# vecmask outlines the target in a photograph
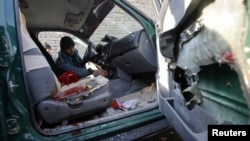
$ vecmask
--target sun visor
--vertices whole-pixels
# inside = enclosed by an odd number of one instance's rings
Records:
[[[68,28],[77,30],[83,25],[85,20],[87,16],[88,15],[86,15],[82,12],[78,13],[80,14],[67,13],[64,24],[64,26]]]
[[[94,1],[90,0],[69,0],[69,3],[80,10],[82,12],[76,13],[67,13],[64,24],[65,26],[66,27],[72,29],[79,30],[85,22],[94,4]]]

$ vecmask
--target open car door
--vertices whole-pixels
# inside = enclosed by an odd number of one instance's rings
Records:
[[[249,32],[249,0],[158,0],[154,0],[156,16],[156,22],[158,63],[159,69],[157,75],[158,94],[160,110],[167,118],[182,138],[184,140],[190,141],[199,140],[207,140],[209,133],[209,125],[244,125],[249,124],[250,114],[249,106],[250,106],[250,83],[249,56],[250,44]]]

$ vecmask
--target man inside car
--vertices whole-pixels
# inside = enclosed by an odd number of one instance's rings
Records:
[[[81,62],[83,61],[81,57],[79,56],[78,51],[78,50],[74,48],[75,44],[71,37],[67,36],[65,36],[61,38],[60,43],[60,50],[58,54],[58,59],[56,60],[56,64],[59,70],[60,69],[63,73],[68,72],[72,72],[76,73],[79,77],[79,78],[83,78],[89,75],[93,74],[94,76],[101,75],[105,77],[107,77],[108,74],[106,70],[98,69],[99,70],[94,70],[90,68],[87,69],[83,63]]]

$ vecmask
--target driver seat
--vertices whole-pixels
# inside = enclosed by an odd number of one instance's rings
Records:
[[[105,109],[111,105],[112,99],[111,95],[108,90],[108,81],[105,77],[99,76],[93,78],[89,77],[82,79],[75,83],[68,85],[61,86],[60,82],[49,65],[48,61],[46,59],[30,36],[26,27],[26,21],[24,16],[20,10],[21,36],[22,46],[25,66],[26,72],[25,72],[28,84],[28,88],[30,92],[30,99],[36,114],[37,113],[40,115],[44,122],[48,124],[55,124],[85,116],[99,111]],[[76,88],[80,88],[88,86],[88,91],[82,92],[84,91],[79,92]],[[63,99],[56,98],[54,97],[59,94],[66,94]]]

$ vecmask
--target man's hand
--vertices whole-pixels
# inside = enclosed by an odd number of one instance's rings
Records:
[[[103,75],[101,76],[107,77],[108,76],[108,72],[105,70],[100,69],[98,70],[93,70],[94,74],[99,75]]]

